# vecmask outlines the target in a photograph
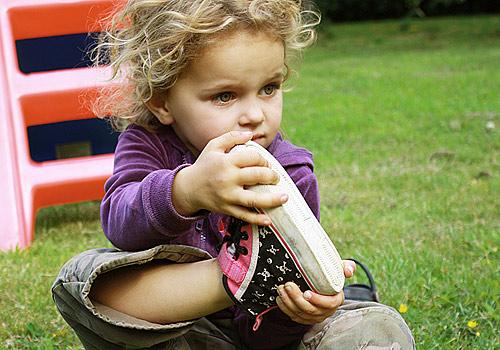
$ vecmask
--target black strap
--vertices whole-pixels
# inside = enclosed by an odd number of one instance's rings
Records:
[[[347,259],[354,261],[365,273],[369,281],[369,285],[363,284],[358,284],[358,283],[346,285],[343,290],[344,294],[346,300],[369,301],[373,301],[378,302],[380,301],[378,294],[376,285],[373,277],[368,268],[364,264],[357,260],[352,258]]]

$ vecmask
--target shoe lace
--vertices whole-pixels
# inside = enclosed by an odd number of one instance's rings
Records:
[[[246,247],[240,245],[240,240],[248,240],[248,234],[242,230],[243,226],[248,225],[240,219],[231,218],[228,226],[226,232],[227,233],[223,238],[221,245],[227,242],[227,251],[233,255],[234,260],[237,260],[241,254],[243,255],[247,255],[248,251]]]

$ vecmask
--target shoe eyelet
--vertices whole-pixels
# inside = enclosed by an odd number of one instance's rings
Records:
[[[248,251],[246,247],[240,247],[241,251],[242,256],[243,255],[247,255],[248,253]]]
[[[247,233],[245,232],[244,231],[241,235],[241,239],[246,240],[248,240],[249,237]]]

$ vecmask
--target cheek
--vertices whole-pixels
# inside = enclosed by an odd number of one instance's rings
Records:
[[[198,121],[198,123],[196,126],[192,126],[190,132],[192,132],[195,139],[193,142],[198,150],[201,151],[206,145],[210,141],[233,129],[233,124],[227,124],[228,118],[224,119],[219,116],[208,117]]]
[[[195,143],[197,147],[200,151],[204,148],[209,141],[218,136],[209,123],[201,123],[196,127],[194,127],[191,129],[193,133],[194,138],[193,143]]]
[[[268,115],[270,118],[270,123],[274,125],[275,127],[279,127],[282,117],[282,111],[283,105],[281,97],[280,99],[277,99],[269,106]]]

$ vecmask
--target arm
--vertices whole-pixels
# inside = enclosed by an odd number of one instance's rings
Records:
[[[198,216],[189,217],[180,215],[173,206],[171,192],[174,177],[179,171],[188,165],[177,164],[169,159],[167,151],[158,136],[139,128],[132,128],[123,133],[120,137],[115,153],[115,162],[113,174],[106,183],[105,187],[106,193],[101,205],[101,220],[104,231],[109,240],[116,246],[125,250],[136,250],[145,249],[163,243],[168,243],[192,228],[193,222],[201,218]]]

